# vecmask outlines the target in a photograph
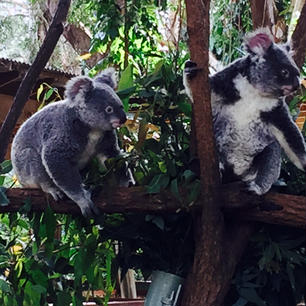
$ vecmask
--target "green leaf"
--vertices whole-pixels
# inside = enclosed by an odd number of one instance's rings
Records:
[[[2,279],[0,279],[0,291],[3,293],[11,293],[11,289],[9,283]]]
[[[266,304],[258,295],[255,289],[251,288],[241,288],[239,291],[240,296],[244,298],[250,302],[255,304],[259,306],[266,306]]]
[[[37,101],[39,101],[40,96],[43,91],[44,87],[43,84],[41,84],[37,91]]]
[[[159,74],[161,72],[162,68],[164,65],[165,61],[163,59],[158,62],[157,63],[155,66],[155,68],[153,72],[153,74]]]
[[[0,176],[0,186],[2,186],[4,182],[5,178],[5,176]]]
[[[26,198],[23,203],[25,204],[21,207],[19,211],[21,211],[19,212],[25,214],[30,212],[32,207],[31,199],[30,198]]]
[[[152,180],[147,189],[148,193],[159,193],[161,189],[163,189],[167,187],[169,183],[170,179],[168,175],[164,174],[160,174],[160,175],[155,176]]]
[[[185,170],[183,174],[183,178],[187,184],[188,183],[189,183],[194,180],[196,176],[195,176],[194,172],[188,169],[189,170]]]
[[[136,86],[134,86],[118,91],[117,92],[118,96],[122,99],[128,97],[134,93],[136,89]]]
[[[133,65],[131,64],[129,64],[126,69],[122,72],[120,80],[118,84],[118,92],[129,89],[133,87]],[[129,100],[129,96],[133,93],[132,89],[131,92],[127,97],[122,100],[124,106],[124,110],[127,112],[129,108],[129,103],[128,105]]]
[[[31,270],[30,273],[35,283],[40,285],[44,287],[45,288],[47,288],[48,284],[48,278],[41,270],[37,269],[35,270]]]
[[[293,265],[288,262],[287,261],[286,268],[286,269],[290,283],[291,286],[294,291],[295,289],[295,278],[293,269]]]
[[[5,174],[11,171],[12,169],[12,164],[10,160],[7,160],[3,161],[0,165],[0,174]]]
[[[7,206],[9,203],[10,202],[5,193],[5,192],[7,189],[3,187],[0,187],[0,206]]]
[[[171,191],[174,195],[176,198],[180,200],[181,199],[178,188],[178,182],[176,177],[175,179],[171,181],[170,187]]]
[[[248,302],[249,301],[243,298],[241,296],[234,305],[233,303],[233,306],[245,306]]]
[[[58,292],[57,295],[56,301],[56,305],[61,306],[69,306],[72,300],[72,299],[69,293],[65,292],[61,291],[63,292]]]
[[[54,88],[50,88],[46,93],[44,99],[47,100],[50,98],[54,91]]]
[[[164,161],[160,161],[162,162],[158,162],[158,164],[159,168],[162,173],[166,173],[167,171],[167,167]]]
[[[151,222],[157,226],[157,227],[163,231],[164,231],[165,227],[165,222],[163,218],[159,216],[148,215],[147,217],[146,215],[146,220],[147,222]]]
[[[32,288],[32,290],[36,292],[36,293],[43,294],[47,292],[46,288],[40,285],[33,285]]]

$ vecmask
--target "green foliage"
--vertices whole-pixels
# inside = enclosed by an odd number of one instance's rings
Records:
[[[194,246],[192,230],[192,219],[190,215],[180,213],[178,214],[151,215],[139,214],[126,214],[119,225],[102,229],[101,232],[104,236],[120,241],[120,250],[117,259],[119,264],[123,269],[122,273],[124,274],[128,268],[141,269],[143,275],[146,279],[151,274],[152,270],[160,270],[179,275],[185,276],[191,266],[193,258]]]
[[[21,306],[44,305],[51,301],[56,305],[79,305],[81,301],[86,301],[93,290],[103,290],[105,295],[103,300],[96,298],[97,302],[107,305],[108,300],[114,289],[114,283],[112,275],[111,266],[114,255],[113,244],[109,241],[103,240],[97,227],[91,224],[84,224],[82,220],[66,216],[56,216],[49,207],[43,214],[32,214],[27,217],[17,213],[8,215],[4,214],[0,216],[1,224],[0,247],[0,270],[2,277],[0,281],[0,302],[2,306],[11,305]]]
[[[103,54],[103,58],[95,67],[92,71],[93,75],[96,71],[106,67],[110,64],[115,65],[123,69],[127,67],[129,63],[133,63],[138,72],[142,74],[150,69],[155,62],[163,56],[162,52],[158,51],[158,42],[161,38],[158,28],[158,23],[156,11],[160,8],[164,10],[166,1],[161,1],[162,5],[159,7],[154,0],[126,0],[119,3],[113,0],[101,1],[90,1],[92,0],[80,1],[78,0],[73,2],[73,7],[70,11],[70,21],[75,22],[81,21],[91,30],[93,37],[91,44],[90,52],[94,53],[98,52]]]
[[[306,266],[305,247],[305,238],[304,231],[291,228],[274,226],[266,226],[258,230],[253,236],[248,246],[241,262],[238,266],[236,274],[233,280],[233,284],[225,303],[226,306],[262,306],[266,305],[273,306],[290,306],[295,305],[301,301],[305,296],[305,270]]]
[[[200,183],[194,171],[194,161],[190,151],[190,134],[191,106],[183,91],[182,68],[188,54],[185,40],[181,38],[176,46],[169,45],[169,51],[161,52],[158,45],[163,38],[158,29],[158,10],[166,9],[166,1],[140,0],[112,1],[77,0],[72,2],[69,20],[77,24],[81,21],[93,34],[91,53],[100,52],[104,58],[88,73],[94,75],[103,68],[110,65],[121,68],[121,75],[118,91],[130,120],[119,132],[120,143],[127,153],[123,159],[109,159],[104,170],[95,159],[84,173],[84,183],[93,191],[116,184],[117,171],[127,161],[133,172],[138,185],[143,185],[150,194],[158,193],[168,189],[184,208],[191,206],[196,200],[200,191]],[[47,301],[51,301],[56,305],[79,305],[88,298],[90,292],[96,289],[102,289],[106,295],[102,302],[105,306],[114,288],[113,273],[117,264],[121,265],[123,272],[129,267],[140,268],[145,276],[149,275],[152,269],[159,269],[185,276],[192,262],[194,248],[191,217],[183,214],[145,215],[125,214],[101,215],[98,226],[78,218],[56,215],[48,208],[43,214],[30,214],[30,202],[27,198],[22,211],[29,216],[20,213],[0,216],[0,304],[6,306],[46,305]],[[302,289],[305,285],[305,242],[300,231],[279,227],[266,226],[255,234],[236,273],[226,304],[236,306],[271,305],[292,306],[304,296]],[[212,15],[211,50],[223,63],[227,64],[242,54],[241,41],[243,34],[251,29],[249,1],[214,0],[212,4]],[[300,193],[305,186],[305,179],[289,162],[284,162],[282,178],[290,192]],[[45,84],[36,93],[42,104],[54,96],[54,90]],[[8,187],[7,174],[10,170],[10,163],[1,164],[0,186]],[[119,241],[119,254],[115,260],[113,240]],[[0,189],[0,202],[6,204],[5,189]]]
[[[250,5],[250,1],[245,0],[241,1],[221,0],[214,0],[211,4],[211,24],[212,26],[210,40],[210,48],[217,58],[219,60],[224,64],[228,64],[237,58],[242,56],[244,52],[241,48],[241,42],[244,34],[252,30],[252,23]]]

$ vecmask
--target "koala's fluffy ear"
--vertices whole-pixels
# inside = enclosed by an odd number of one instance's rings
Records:
[[[263,56],[268,49],[273,43],[274,41],[273,37],[268,28],[261,28],[257,30],[256,31],[249,34],[245,37],[244,42],[245,47],[248,52],[251,53],[261,56]]]
[[[109,85],[111,88],[116,89],[117,85],[117,77],[116,72],[114,68],[107,68],[98,74],[94,79],[96,83],[102,83]]]
[[[72,79],[66,84],[65,97],[70,100],[73,101],[79,100],[84,100],[85,98],[86,93],[93,89],[93,80],[88,77],[84,76],[80,76]]]

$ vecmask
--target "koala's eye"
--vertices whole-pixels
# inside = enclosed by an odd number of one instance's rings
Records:
[[[285,78],[289,78],[290,73],[289,72],[287,69],[282,69],[281,72],[282,77]]]
[[[111,106],[107,106],[106,109],[105,108],[106,113],[110,114],[113,113],[113,108]]]

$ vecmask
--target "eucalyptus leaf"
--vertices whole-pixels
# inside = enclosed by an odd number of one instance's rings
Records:
[[[5,193],[7,189],[3,187],[0,187],[0,206],[7,206],[9,203],[10,202]]]
[[[11,171],[12,169],[12,164],[10,160],[7,160],[3,161],[0,165],[0,174],[5,174]]]

